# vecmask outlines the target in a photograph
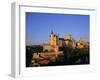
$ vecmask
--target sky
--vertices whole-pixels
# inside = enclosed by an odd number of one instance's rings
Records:
[[[26,45],[40,45],[44,43],[49,43],[49,35],[51,34],[51,30],[53,30],[53,32],[57,35],[62,38],[64,38],[64,35],[68,34],[72,35],[72,36],[77,42],[80,38],[80,37],[85,39],[85,40],[89,41],[89,15],[69,14],[60,14],[42,13],[26,12]]]

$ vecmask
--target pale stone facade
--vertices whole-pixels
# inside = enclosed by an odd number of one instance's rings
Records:
[[[88,48],[89,47],[89,43],[84,41],[81,37],[80,39],[77,43],[77,48]]]
[[[65,35],[64,37],[65,45],[68,47],[75,48],[76,46],[76,42],[72,37],[71,35]]]
[[[54,47],[49,44],[44,44],[43,47],[43,51],[45,52],[49,52],[54,51]]]
[[[52,30],[51,33],[49,37],[49,44],[44,44],[43,47],[43,51],[56,51],[56,47],[59,47],[57,48],[65,46],[67,47],[74,48],[82,48],[89,47],[89,44],[85,41],[82,39],[78,40],[80,41],[75,41],[74,38],[70,35],[65,35],[64,38],[59,38],[59,36],[55,35]],[[58,49],[58,51],[59,51],[59,50]]]
[[[51,33],[49,37],[49,42],[51,43],[47,44],[44,44],[43,47],[43,51],[48,51],[50,52],[55,51],[53,52],[58,51],[59,46],[60,47],[62,47],[62,40],[58,39],[60,38],[54,34],[52,30]]]

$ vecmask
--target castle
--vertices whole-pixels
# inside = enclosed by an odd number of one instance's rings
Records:
[[[48,64],[50,62],[56,62],[56,60],[59,56],[63,56],[64,54],[63,55],[63,50],[61,51],[58,49],[61,47],[67,47],[75,49],[76,48],[88,48],[89,47],[89,43],[85,41],[81,38],[79,41],[75,41],[73,37],[70,35],[65,35],[64,38],[61,38],[53,33],[53,31],[51,31],[51,33],[49,37],[49,44],[43,44],[43,52],[35,53],[33,53],[32,58],[32,66],[40,66],[42,64]]]
[[[49,44],[43,44],[43,51],[48,51],[48,52],[52,51],[57,52],[55,51],[59,51],[59,47],[63,47],[66,46],[64,47],[77,48],[84,48],[89,47],[89,42],[84,41],[81,37],[79,41],[75,41],[75,39],[70,35],[65,35],[64,38],[61,38],[55,34],[54,33],[52,30],[51,33],[49,37]]]

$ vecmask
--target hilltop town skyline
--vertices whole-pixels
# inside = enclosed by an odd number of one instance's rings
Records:
[[[78,40],[75,39],[73,35],[69,34],[68,34],[62,35],[64,36],[63,37],[60,37],[60,36],[55,34],[56,36],[61,38],[63,39],[65,35],[66,36],[67,35],[67,36],[71,36],[77,43],[79,40],[82,40],[86,42],[89,42],[89,40],[84,39],[86,38],[81,37],[80,36]],[[41,45],[41,46],[45,44],[50,44],[49,38],[51,34],[51,32],[48,37],[47,36],[48,40],[46,43],[45,41],[40,44],[27,44],[30,45]],[[50,30],[52,31],[54,30]],[[54,33],[55,32],[53,32],[53,33]],[[31,43],[31,42],[30,41],[30,43]]]
[[[26,66],[29,67],[29,66],[32,67],[46,66],[50,65],[49,66],[59,65],[63,65],[66,64],[64,65],[75,64],[89,64],[89,42],[87,42],[82,39],[81,39],[77,41],[70,35],[65,35],[64,38],[62,38],[58,36],[52,31],[51,30],[51,34],[49,36],[49,42],[48,44],[38,45],[26,45],[26,56],[27,54],[26,58],[27,56],[26,60],[27,58],[26,62]]]
[[[48,39],[52,29],[54,33],[58,36],[62,38],[64,38],[65,35],[72,35],[72,36],[77,42],[80,38],[80,37],[86,40],[87,41],[89,41],[89,15],[82,15],[66,14],[57,14],[41,13],[32,13],[28,12],[27,14],[26,12],[26,45],[40,45],[44,43],[49,43],[49,39]]]

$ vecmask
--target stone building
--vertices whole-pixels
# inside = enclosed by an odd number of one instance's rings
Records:
[[[58,48],[63,46],[63,41],[64,39],[63,38],[59,38],[58,36],[53,33],[53,31],[51,31],[51,33],[49,37],[49,44],[44,44],[43,47],[43,51],[50,51],[48,52],[53,51],[60,51],[57,49],[60,49]]]
[[[53,52],[54,51],[54,47],[49,44],[43,44],[43,52]]]
[[[82,38],[79,41],[75,41],[75,39],[71,35],[65,35],[64,38],[61,38],[55,34],[54,33],[52,30],[50,36],[49,36],[49,44],[45,44],[43,45],[43,51],[49,51],[50,52],[50,51],[56,51],[56,47],[58,47],[58,49],[59,49],[59,47],[70,47],[70,48],[85,48],[85,47],[89,47],[89,43],[85,41]],[[58,51],[59,51],[59,50]]]
[[[81,38],[79,39],[81,40],[77,41],[77,48],[88,48],[89,47],[89,43],[85,41]]]
[[[58,45],[59,47],[59,37],[52,32],[54,31],[51,31],[51,33],[49,37],[50,45],[53,46],[57,46]]]
[[[72,36],[70,35],[65,35],[64,38],[65,44],[67,47],[74,48],[76,47],[76,42]]]

